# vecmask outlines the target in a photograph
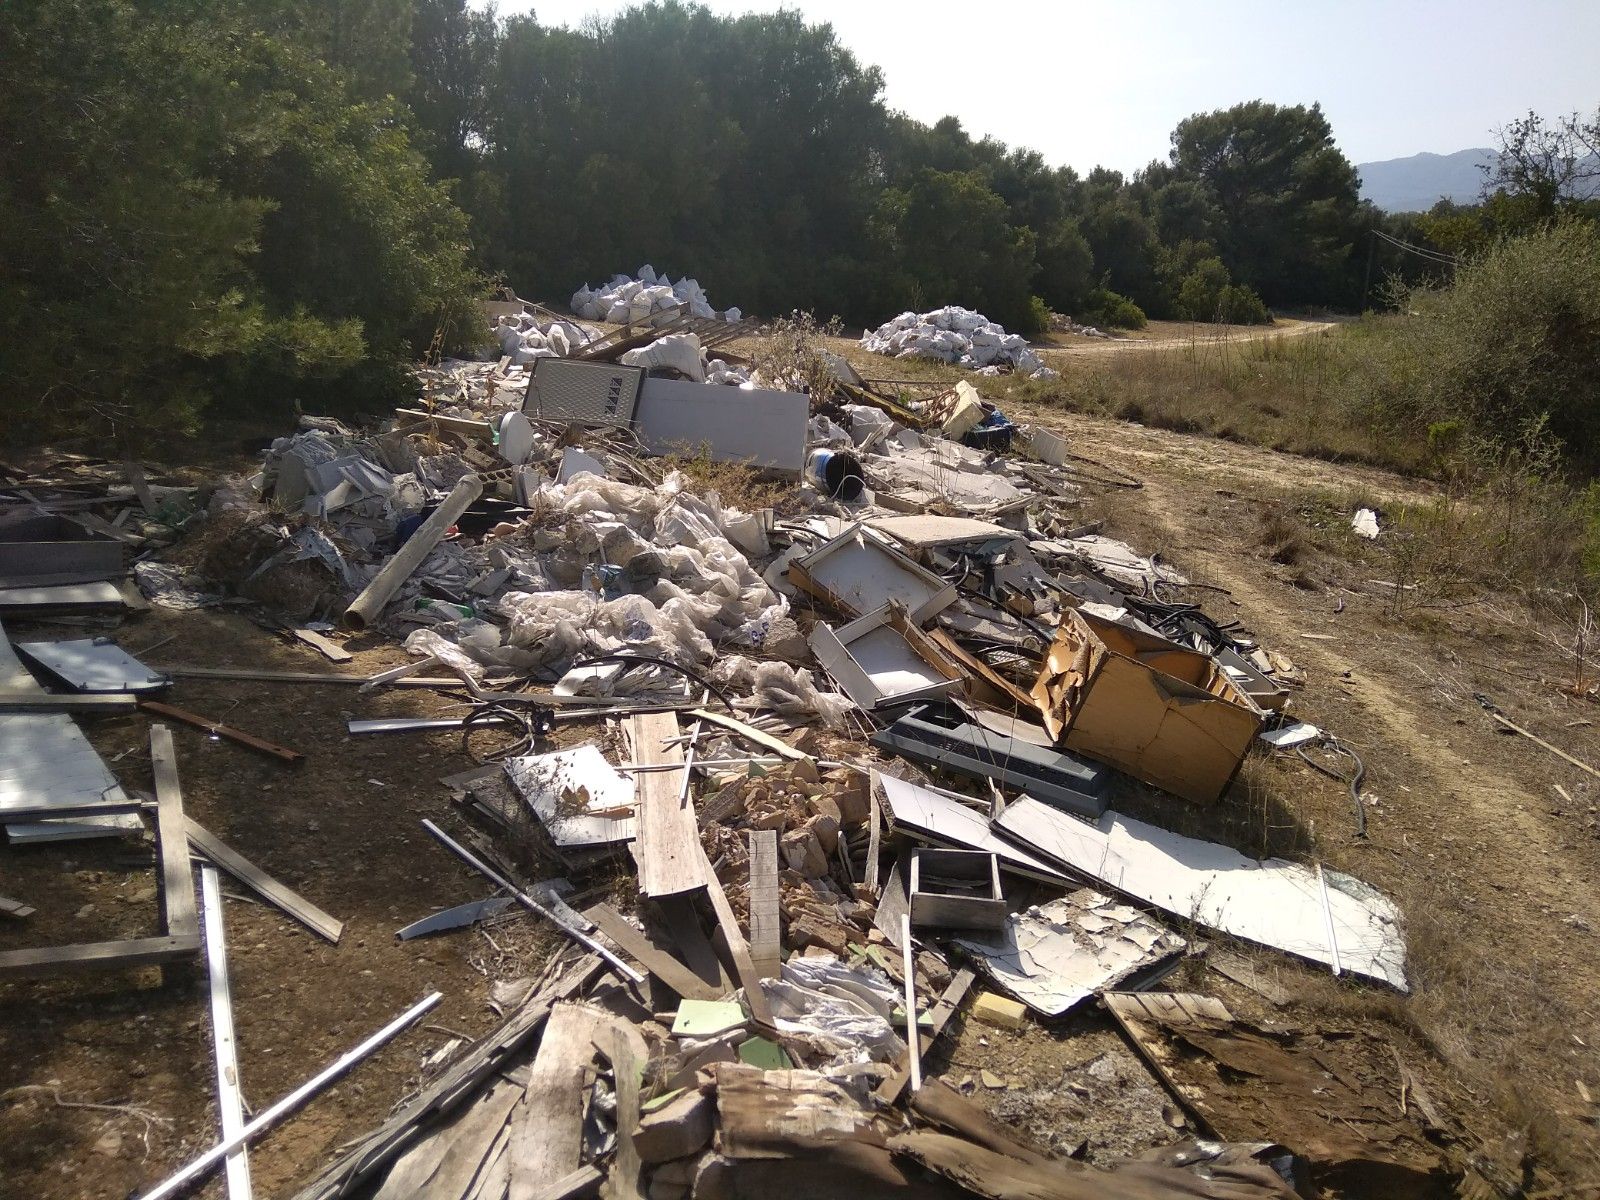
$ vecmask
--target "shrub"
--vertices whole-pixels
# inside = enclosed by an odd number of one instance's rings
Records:
[[[1250,325],[1272,323],[1272,317],[1266,306],[1253,289],[1243,285],[1230,285],[1222,289],[1218,301],[1219,318],[1226,323]]]
[[[1410,315],[1366,323],[1367,350],[1362,367],[1351,375],[1352,403],[1366,403],[1374,419],[1417,435],[1443,423],[1457,423],[1476,437],[1504,443],[1519,438],[1532,421],[1547,420],[1549,429],[1577,458],[1592,464],[1600,455],[1600,307],[1600,230],[1588,223],[1568,219],[1538,233],[1503,240],[1460,268],[1450,286],[1403,291],[1399,308]]]
[[[1080,319],[1090,324],[1108,328],[1143,329],[1147,323],[1146,315],[1140,307],[1129,298],[1105,288],[1097,288],[1090,292]]]

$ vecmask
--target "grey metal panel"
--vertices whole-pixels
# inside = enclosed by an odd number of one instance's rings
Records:
[[[810,401],[805,394],[650,378],[644,382],[638,405],[637,432],[642,444],[653,454],[680,452],[692,455],[704,446],[713,461],[746,462],[753,466],[799,473],[804,466]]]
[[[16,643],[16,648],[31,661],[51,672],[76,691],[93,693],[153,691],[169,686],[170,680],[129,655],[109,637],[45,642]]]
[[[607,363],[577,362],[556,358],[541,358],[536,360],[523,405],[523,413],[537,419],[572,423],[589,426],[627,426],[632,423],[645,374],[643,368]]]
[[[0,714],[0,824],[4,823],[6,809],[44,805],[75,805],[103,800],[125,802],[129,798],[69,715],[54,713]],[[6,833],[12,842],[52,841],[91,837],[119,836],[142,829],[141,820],[134,814],[60,822],[30,822],[6,825]],[[0,626],[0,687],[43,691],[17,657]]]
[[[121,542],[86,531],[83,527],[54,514],[32,512],[25,514],[0,516],[0,586],[14,586],[94,582],[121,575],[124,569],[123,548]]]

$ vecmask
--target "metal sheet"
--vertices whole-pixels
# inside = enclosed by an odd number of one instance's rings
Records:
[[[76,691],[94,693],[155,691],[170,685],[169,679],[128,654],[109,637],[48,642],[16,643],[16,649],[33,662],[50,672]]]
[[[742,463],[799,474],[805,462],[809,396],[798,393],[649,378],[641,388],[637,416],[637,434],[647,450],[655,454],[682,453],[691,457],[704,449],[713,461]]]
[[[1007,807],[994,826],[1008,838],[1064,868],[1101,880],[1118,892],[1200,925],[1332,966],[1336,955],[1345,970],[1406,990],[1405,948],[1396,907],[1378,891],[1351,877],[1325,870],[1326,902],[1316,869],[1281,859],[1254,860],[1226,846],[1191,838],[1109,811],[1095,825],[1081,821],[1025,797]],[[1329,922],[1335,931],[1336,943],[1329,945]]]
[[[556,358],[541,358],[536,360],[523,405],[523,413],[536,419],[590,426],[627,426],[632,423],[645,375],[642,368],[606,363],[578,362]]]
[[[4,823],[6,808],[77,805],[105,800],[126,802],[129,798],[69,715],[57,713],[0,713],[0,823]],[[5,826],[11,842],[55,841],[94,837],[116,837],[143,829],[137,815],[126,814],[61,822],[30,821]],[[19,660],[0,625],[0,688],[44,692]]]

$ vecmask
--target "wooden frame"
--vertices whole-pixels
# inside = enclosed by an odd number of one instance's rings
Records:
[[[171,964],[198,958],[201,946],[197,905],[181,795],[170,729],[160,724],[151,727],[151,751],[158,800],[155,805],[156,845],[162,934],[153,937],[0,952],[0,980],[57,974],[83,970],[112,969]],[[120,802],[103,802],[71,808],[53,807],[40,811],[39,817],[63,817],[141,813],[148,807],[144,802],[132,799]],[[30,812],[7,813],[8,819],[28,819]]]

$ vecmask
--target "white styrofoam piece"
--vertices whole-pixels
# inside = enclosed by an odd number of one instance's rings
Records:
[[[16,648],[29,659],[58,677],[75,691],[92,693],[115,692],[136,692],[156,690],[169,685],[169,679],[135,659],[110,639],[95,638],[45,642],[16,643]]]
[[[635,417],[636,434],[647,451],[654,454],[681,453],[692,457],[704,447],[714,461],[743,462],[753,466],[799,473],[804,465],[810,402],[806,394],[653,378],[646,378],[641,387]]]
[[[1399,911],[1382,893],[1349,876],[1325,870],[1326,900],[1315,869],[1281,859],[1254,860],[1228,847],[1191,838],[1109,811],[1092,825],[1025,796],[1007,807],[994,826],[1019,845],[1033,849],[1052,862],[1101,881],[1116,891],[1195,923],[1332,966],[1336,955],[1343,968],[1406,991],[1404,942],[1399,929]],[[1337,947],[1330,947],[1328,937],[1330,915]]]

